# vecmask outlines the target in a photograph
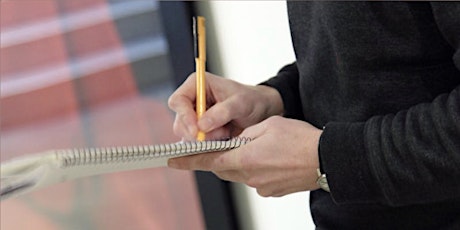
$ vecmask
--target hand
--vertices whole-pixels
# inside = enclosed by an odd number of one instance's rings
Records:
[[[258,193],[262,196],[273,196],[277,197],[296,192],[301,191],[318,189],[319,187],[316,183],[317,176],[316,171],[319,166],[318,153],[318,143],[322,130],[318,129],[306,122],[274,116],[258,124],[248,128],[241,133],[241,136],[250,137],[252,141],[236,149],[224,152],[219,152],[195,155],[170,159],[168,163],[170,167],[179,169],[211,171],[223,180],[245,183],[249,186],[256,188]]]
[[[176,116],[173,128],[175,134],[187,140],[195,140],[198,129],[206,133],[207,139],[218,139],[232,137],[237,135],[245,128],[261,121],[272,115],[279,115],[283,113],[283,106],[281,98],[277,90],[267,86],[254,86],[244,85],[237,82],[207,73],[206,76],[206,93],[208,110],[204,113],[198,122],[195,110],[196,91],[195,74],[192,74],[170,97],[168,103],[170,108],[176,112]]]

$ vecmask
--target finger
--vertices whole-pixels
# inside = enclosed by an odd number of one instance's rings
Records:
[[[225,127],[221,127],[219,128],[218,128],[206,133],[206,139],[209,140],[224,140],[229,138],[232,137],[230,131],[230,130]]]
[[[198,129],[196,122],[196,117],[194,113],[189,116],[183,116],[176,114],[175,120],[173,126],[173,130],[175,135],[183,138],[187,140],[196,140],[196,137]],[[236,135],[230,127],[232,125],[228,124],[226,126],[218,128],[206,133],[206,140],[223,140],[239,135],[239,131]]]
[[[183,84],[176,89],[174,93],[170,96],[168,100],[168,107],[177,113],[185,114],[188,113],[194,113],[194,106],[196,98],[196,91],[195,74],[191,74],[184,82]]]
[[[192,155],[174,158],[169,159],[168,162],[168,167],[174,168],[176,169],[191,170],[208,171],[212,171],[213,165],[212,167],[212,162],[215,160],[217,155],[223,153],[205,153],[207,154],[202,154]]]
[[[244,113],[242,108],[243,108],[241,100],[237,99],[240,97],[231,97],[221,102],[215,104],[206,111],[198,122],[198,127],[205,132],[208,132],[219,127],[221,127],[232,121],[234,119],[242,118]]]
[[[196,115],[194,114],[190,114],[184,115],[176,114],[175,120],[173,126],[173,130],[174,134],[180,137],[190,140],[195,140],[196,138],[197,133],[198,129],[196,123]]]
[[[252,139],[255,139],[261,136],[265,133],[267,132],[267,128],[268,128],[266,120],[261,122],[255,125],[249,127],[243,130],[239,136],[242,137],[248,137]]]
[[[263,183],[257,186],[252,186],[257,189],[257,192],[260,196],[265,197],[271,197],[269,196],[276,197],[283,196],[287,190],[288,189],[286,183],[285,184],[286,179],[284,179],[284,181],[273,180],[272,182],[271,178]]]
[[[244,171],[230,170],[227,170],[223,171],[213,171],[214,174],[221,179],[226,181],[230,181],[234,182],[243,183],[247,180],[247,175]]]
[[[312,189],[305,185],[306,184],[304,180],[299,180],[299,179],[291,181],[292,180],[286,180],[284,179],[283,181],[275,182],[268,184],[257,189],[258,194],[264,197],[281,197],[285,195],[301,191],[311,190],[309,189]]]
[[[188,170],[214,171],[237,170],[241,168],[241,162],[238,156],[237,149],[234,150],[221,152],[206,153],[188,156],[173,158],[168,160],[168,166],[172,168]]]
[[[195,137],[198,129],[197,122],[196,113],[194,109],[194,104],[191,99],[185,96],[174,93],[169,99],[168,104],[171,109],[176,112],[175,120],[173,126],[173,130],[175,135],[189,139],[193,136]]]

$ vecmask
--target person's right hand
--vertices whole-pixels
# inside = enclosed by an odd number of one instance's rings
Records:
[[[196,90],[196,78],[195,74],[191,74],[188,78],[170,97],[168,103],[169,107],[176,113],[173,129],[175,134],[186,140],[195,140],[198,130],[200,130],[206,133],[206,139],[219,139],[232,137],[236,136],[245,128],[255,124],[273,115],[280,115],[284,112],[281,97],[276,89],[264,85],[252,86],[246,85],[208,73],[206,73],[206,86],[207,110],[198,122],[195,110]]]

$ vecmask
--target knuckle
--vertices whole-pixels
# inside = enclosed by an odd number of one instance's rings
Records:
[[[227,153],[228,154],[222,153],[220,154],[215,154],[216,157],[211,160],[213,161],[209,163],[213,165],[212,166],[219,169],[232,170],[240,170],[241,168],[241,166],[239,164],[239,160],[237,154],[233,154]]]
[[[192,79],[196,77],[196,72],[194,72],[190,74],[189,75],[187,78],[188,79]]]
[[[232,181],[232,179],[230,178],[232,178],[230,173],[225,171],[213,171],[211,172],[222,180],[227,181]]]
[[[228,161],[227,162],[226,158],[221,156],[222,157],[219,157],[215,158],[215,164],[219,166],[222,166],[227,165]]]
[[[270,124],[270,126],[279,124],[282,118],[283,117],[281,117],[277,115],[276,116],[272,116],[267,119],[266,121],[269,126]]]
[[[169,108],[173,109],[175,106],[176,100],[177,102],[176,96],[177,98],[176,93],[173,93],[168,99],[167,103]]]
[[[251,187],[258,189],[259,189],[262,185],[261,181],[257,178],[253,177],[251,177],[247,179],[246,184]]]
[[[273,194],[272,193],[271,191],[266,189],[260,188],[261,189],[257,189],[257,192],[260,196],[265,197],[269,197]]]
[[[173,110],[178,110],[184,103],[184,96],[191,92],[195,89],[195,73],[191,73],[188,77],[171,95],[168,99],[167,103],[169,108]]]
[[[219,178],[225,181],[228,181],[229,179],[227,175],[225,173],[217,171],[212,171],[213,175],[214,174]]]

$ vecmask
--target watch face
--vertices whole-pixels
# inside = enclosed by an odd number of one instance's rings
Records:
[[[326,175],[322,174],[324,175],[322,175],[318,178],[317,183],[320,187],[321,188],[326,191],[329,192],[330,192],[330,191],[327,180]]]
[[[320,187],[322,189],[328,192],[330,192],[330,191],[327,180],[326,175],[321,173],[320,169],[318,167],[317,171],[318,179],[317,178],[317,183]]]

